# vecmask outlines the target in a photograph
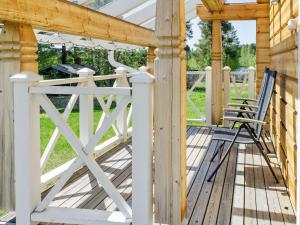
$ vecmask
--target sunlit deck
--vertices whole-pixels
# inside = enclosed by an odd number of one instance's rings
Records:
[[[231,224],[295,224],[295,216],[281,173],[277,164],[277,160],[275,154],[271,154],[271,158],[276,166],[277,175],[280,179],[280,183],[276,184],[273,179],[262,158],[255,147],[251,145],[246,147],[240,146],[232,151],[223,166],[219,171],[213,182],[207,182],[206,179],[208,175],[216,165],[217,160],[211,163],[210,158],[214,152],[218,143],[211,140],[212,132],[210,128],[202,127],[188,127],[187,134],[187,170],[188,192],[188,203],[187,216],[184,224],[210,224],[208,225],[220,224],[224,225]],[[93,175],[84,167],[74,175],[65,187],[56,197],[50,206],[97,209],[116,210],[116,206],[108,196],[103,189],[99,188]],[[131,192],[132,188],[131,171],[131,144],[129,142],[116,148],[98,159],[98,162],[114,184],[122,194],[125,199],[131,204]]]

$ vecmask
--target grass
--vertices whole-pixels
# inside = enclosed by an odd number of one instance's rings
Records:
[[[68,161],[76,157],[76,154],[69,144],[63,136],[61,136],[58,141],[54,150],[43,172],[47,172]],[[55,128],[54,124],[48,116],[47,114],[41,114],[41,137],[41,152],[42,154]],[[201,84],[199,87],[195,88],[193,92],[190,95],[191,100],[192,100],[201,113],[203,118],[205,118],[205,84]],[[75,134],[79,136],[79,112],[72,112],[68,120],[68,123],[75,133]],[[187,118],[198,118],[197,112],[194,112],[189,102],[187,102]],[[102,113],[101,109],[96,109],[94,112],[94,129],[95,129]],[[114,132],[111,127],[99,142],[105,141],[114,136]],[[205,125],[205,123],[188,122],[187,125]],[[236,97],[234,92],[231,88],[230,97]],[[247,91],[243,91],[242,97],[247,97]]]
[[[0,210],[0,217],[5,215],[7,213],[5,212]]]

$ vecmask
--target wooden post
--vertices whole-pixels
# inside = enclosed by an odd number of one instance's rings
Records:
[[[132,123],[133,127],[132,136],[132,162],[133,190],[132,194],[133,220],[133,225],[153,225],[153,179],[152,175],[153,167],[153,97],[153,89],[154,77],[144,72],[140,72],[131,79],[133,86],[132,102],[133,106]]]
[[[224,104],[223,106],[224,108],[227,107],[228,104],[230,99],[230,76],[231,68],[227,66],[225,66],[223,70],[223,86],[224,100]],[[225,120],[227,121],[223,121],[225,127],[228,127],[229,123],[229,121]]]
[[[147,62],[148,72],[153,75],[154,73],[154,66],[155,52],[155,48],[153,47],[149,47],[147,53]]]
[[[206,94],[205,92],[206,104],[206,124],[207,126],[211,126],[212,124],[212,88],[213,90],[212,83],[212,69],[209,65],[205,70],[206,74],[205,82]]]
[[[37,52],[37,41],[31,25],[23,24],[22,23],[19,27],[20,39],[20,71],[29,71],[33,72],[38,73]]]
[[[80,121],[80,138],[83,144],[87,144],[94,132],[93,133],[94,122],[93,117],[94,119],[94,113],[93,115],[94,109],[94,101],[93,103],[94,96],[90,95],[80,95],[79,98]],[[93,84],[93,76],[96,72],[88,68],[83,68],[76,73],[78,73],[80,77],[86,78],[87,80],[84,84],[85,87],[91,87]]]
[[[120,132],[122,136],[123,141],[126,141],[128,136],[127,131],[128,131],[127,124],[127,110],[126,108],[120,112],[116,120],[117,128]],[[120,67],[115,70],[116,74],[123,76],[117,80],[117,87],[128,87],[127,72],[126,68]],[[122,101],[124,97],[122,96],[117,96],[117,104],[118,104]]]
[[[157,223],[163,223],[173,225],[181,224],[181,221],[185,214],[186,206],[186,127],[185,123],[186,81],[185,52],[184,53],[185,43],[185,16],[184,1],[176,0],[170,1],[162,0],[158,0],[156,14],[156,30],[157,44],[155,64],[155,76],[156,80],[155,91],[154,135],[155,163],[155,219]]]
[[[40,80],[40,76],[33,73],[28,72],[15,75],[10,79],[14,82],[14,115],[15,123],[14,127],[15,141],[14,140],[15,148],[15,171],[16,177],[16,206],[17,224],[28,225],[33,225],[37,223],[31,222],[31,214],[40,202],[41,199],[40,180],[41,173],[40,168],[40,124],[39,120],[40,114],[40,107],[36,100],[34,95],[29,93],[29,88],[35,85],[36,82]]]
[[[222,45],[221,24],[221,20],[213,20],[212,23],[212,45],[211,52],[212,74],[212,83],[214,87],[212,91],[212,113],[213,111],[212,119],[212,123],[215,124],[219,124],[222,116],[222,90],[221,92],[222,86]]]
[[[13,109],[13,92],[12,85],[9,78],[13,74],[19,73],[20,69],[19,54],[19,35],[18,24],[8,22],[4,22],[5,27],[0,35],[0,106],[0,147],[0,209],[9,211],[15,209],[15,195],[14,182],[15,178],[14,173],[14,152]]]
[[[255,97],[255,70],[257,70],[253,67],[249,67],[248,70],[248,97],[254,99]]]

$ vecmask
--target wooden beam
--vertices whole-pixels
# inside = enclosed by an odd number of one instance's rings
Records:
[[[259,18],[265,18],[269,17],[269,4],[265,3],[261,4],[253,3],[249,3],[245,4],[225,4],[222,11],[220,12],[211,12],[203,5],[197,5],[197,14],[201,19],[202,20],[255,20]]]
[[[218,11],[222,11],[224,6],[224,0],[202,0],[203,5],[211,12]]]
[[[0,20],[29,24],[34,28],[51,31],[75,35],[95,38],[113,41],[142,46],[155,46],[154,42],[155,38],[153,31],[139,26],[96,11],[64,0],[38,0],[34,1],[30,0],[0,0]]]

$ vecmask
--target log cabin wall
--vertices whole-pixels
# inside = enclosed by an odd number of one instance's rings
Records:
[[[297,85],[298,81],[297,76],[297,36],[296,31],[290,31],[288,28],[288,20],[298,16],[298,0],[281,0],[278,5],[271,5],[270,10],[270,43],[271,49],[270,53],[271,57],[271,68],[277,70],[278,73],[273,97],[270,109],[271,125],[271,131],[273,142],[275,146],[287,186],[288,186],[292,201],[294,206],[296,205],[296,123],[296,117],[297,113],[296,109],[297,95]]]

